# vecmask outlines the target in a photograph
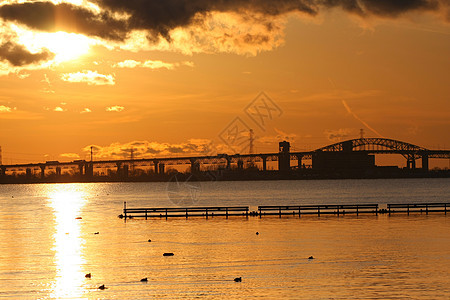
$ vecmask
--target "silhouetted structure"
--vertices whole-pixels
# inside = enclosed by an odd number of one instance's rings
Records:
[[[187,173],[196,175],[197,180],[216,180],[220,179],[235,180],[324,178],[360,178],[366,176],[392,177],[411,176],[421,176],[428,173],[429,159],[434,158],[450,159],[450,150],[430,150],[411,144],[390,139],[378,138],[359,138],[345,141],[326,146],[313,151],[299,152],[290,152],[290,145],[288,141],[279,142],[279,151],[275,153],[243,154],[222,154],[206,156],[135,159],[93,161],[77,160],[69,162],[48,161],[44,163],[7,165],[0,165],[0,183],[11,182],[62,182],[85,181],[166,181],[179,171],[167,167],[171,165],[185,165],[189,166]],[[375,156],[379,154],[393,154],[402,155],[406,160],[406,166],[403,170],[396,167],[376,167]],[[279,170],[268,170],[268,162],[277,162]],[[416,168],[416,160],[421,160],[421,169]],[[448,176],[449,171],[442,171],[443,176]],[[305,165],[305,160],[311,161],[311,165]]]

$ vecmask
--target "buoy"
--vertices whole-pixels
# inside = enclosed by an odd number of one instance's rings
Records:
[[[259,232],[256,232],[256,235],[259,235]]]
[[[85,278],[91,278],[91,273],[87,273],[85,276]]]
[[[242,282],[242,277],[238,277],[233,280],[236,282]]]
[[[149,239],[148,242],[151,242],[151,239]]]
[[[143,278],[139,281],[143,282],[147,282],[149,280],[147,278]]]
[[[311,260],[314,259],[314,258],[315,257],[311,256],[307,259]]]
[[[93,233],[96,234],[96,235],[100,233],[98,232]]]
[[[102,290],[106,289],[105,285],[104,284],[100,286],[99,285],[98,289]]]
[[[164,253],[163,256],[174,256],[174,253]]]

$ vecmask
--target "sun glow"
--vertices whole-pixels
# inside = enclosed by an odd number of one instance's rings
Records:
[[[85,201],[83,193],[72,187],[66,185],[63,190],[56,190],[49,193],[49,205],[54,209],[55,223],[54,243],[55,257],[55,263],[57,272],[53,289],[53,295],[56,299],[67,298],[82,298],[83,290],[84,275],[82,269],[84,262],[82,255],[82,246],[84,242],[81,236],[80,220],[76,220]]]
[[[18,42],[23,45],[33,53],[40,52],[47,49],[55,55],[53,62],[59,63],[74,60],[88,53],[91,46],[97,44],[96,41],[81,34],[69,33],[61,31],[52,33],[42,32],[35,32],[20,28],[16,26],[12,26],[13,30],[17,32],[19,37]]]

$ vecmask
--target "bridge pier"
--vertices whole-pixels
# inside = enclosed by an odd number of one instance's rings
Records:
[[[290,143],[286,141],[284,141],[279,143],[278,165],[278,170],[281,172],[288,172],[290,169]]]
[[[129,172],[129,165],[125,164],[124,164],[122,171],[121,177],[126,178],[128,178]]]
[[[165,165],[164,163],[160,163],[159,166],[159,174],[164,174],[165,172]]]
[[[158,174],[159,172],[159,161],[153,161],[154,165],[154,170],[155,174]]]
[[[302,161],[303,155],[298,154],[297,156],[298,166],[297,165],[298,169],[300,169],[302,168]]]
[[[122,168],[122,163],[120,162],[116,162],[116,172],[117,176],[120,176]]]
[[[243,164],[244,164],[242,159],[239,159],[237,162],[237,166],[238,170],[243,170]]]
[[[416,169],[416,165],[414,156],[408,156],[407,161],[407,169],[414,169],[412,170]]]
[[[31,178],[32,176],[32,172],[31,168],[26,168],[26,176],[27,178]]]
[[[84,175],[87,177],[92,177],[93,175],[93,163],[86,163],[84,166],[84,171],[85,169]]]
[[[44,165],[40,165],[41,173],[41,177],[42,179],[45,178],[45,172],[46,166]]]
[[[84,174],[84,164],[78,164],[79,174],[81,176],[85,175]]]
[[[6,167],[5,166],[1,166],[0,169],[0,176],[5,176],[6,174]]]
[[[429,159],[428,154],[424,154],[423,156],[422,154],[422,170],[427,171],[429,170]]]
[[[61,176],[61,167],[57,166],[59,167],[56,167],[56,174],[57,176]],[[28,168],[27,170],[27,176],[28,174]],[[31,168],[30,170],[30,175],[31,173]]]
[[[201,172],[200,171],[200,164],[197,160],[193,159],[190,160],[191,164],[191,172],[192,174],[197,173]]]
[[[263,155],[264,156],[261,156],[263,164],[263,171],[267,171],[267,156]]]

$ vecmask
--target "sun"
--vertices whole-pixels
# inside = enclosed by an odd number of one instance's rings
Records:
[[[39,32],[31,31],[14,26],[15,31],[18,33],[19,40],[18,42],[26,47],[31,53],[37,53],[47,49],[55,55],[53,62],[60,63],[74,60],[88,53],[91,46],[95,45],[96,41],[81,34],[69,33],[61,31],[49,33],[45,32]]]
[[[61,62],[70,61],[78,58],[88,52],[92,43],[90,39],[85,36],[80,34],[68,33],[60,31],[61,32],[42,34],[40,39],[44,47],[50,51],[55,54],[55,62]]]

